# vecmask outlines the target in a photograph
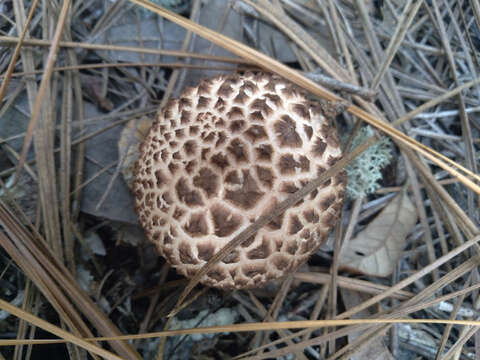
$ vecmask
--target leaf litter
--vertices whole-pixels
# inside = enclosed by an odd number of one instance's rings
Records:
[[[403,190],[402,192],[390,201],[390,202],[374,219],[349,242],[345,244],[344,250],[340,254],[340,266],[345,269],[367,275],[385,277],[391,274],[401,259],[407,238],[417,221],[417,215],[414,205]]]

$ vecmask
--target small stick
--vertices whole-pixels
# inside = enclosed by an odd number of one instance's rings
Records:
[[[321,85],[333,90],[346,92],[350,94],[357,95],[368,101],[372,102],[376,98],[377,92],[373,90],[355,85],[350,83],[347,83],[337,80],[325,75],[317,73],[313,73],[304,73],[305,76],[318,83]]]

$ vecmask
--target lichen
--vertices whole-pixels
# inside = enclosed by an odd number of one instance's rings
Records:
[[[356,199],[367,195],[376,191],[380,186],[379,181],[382,177],[382,169],[391,162],[392,154],[392,145],[390,140],[384,137],[375,144],[369,148],[351,162],[345,169],[348,176],[347,195],[351,198]],[[369,125],[361,128],[351,144],[350,149],[354,149],[365,141],[375,134]],[[344,137],[344,143],[348,137]]]

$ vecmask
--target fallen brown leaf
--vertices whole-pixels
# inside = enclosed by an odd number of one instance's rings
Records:
[[[392,273],[395,266],[401,257],[405,242],[406,237],[417,220],[417,216],[416,209],[406,193],[402,192],[393,199],[377,216],[372,222],[344,247],[340,256],[340,262],[341,268],[354,271],[373,276],[387,276]]]

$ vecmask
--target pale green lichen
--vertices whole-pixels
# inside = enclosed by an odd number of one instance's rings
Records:
[[[375,144],[369,148],[351,162],[345,169],[348,176],[347,195],[351,198],[356,199],[367,195],[376,191],[380,186],[379,181],[382,177],[382,169],[391,162],[392,154],[392,145],[390,140],[384,137]],[[350,149],[354,149],[365,141],[375,134],[369,125],[361,128],[351,144]],[[345,136],[344,142],[348,139]]]

